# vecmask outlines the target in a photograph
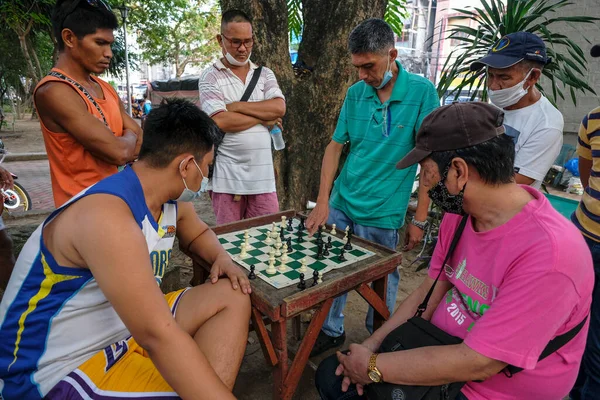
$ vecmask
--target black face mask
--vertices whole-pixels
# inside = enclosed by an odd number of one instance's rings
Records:
[[[465,185],[458,195],[451,195],[444,183],[447,177],[450,165],[447,166],[443,174],[440,181],[428,191],[428,194],[431,199],[442,211],[455,214],[462,215],[466,214],[463,207]]]

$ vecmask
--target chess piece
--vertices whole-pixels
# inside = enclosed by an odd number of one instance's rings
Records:
[[[268,274],[272,275],[276,273],[277,271],[275,268],[274,263],[275,265],[275,260],[274,256],[273,256],[269,258],[269,264],[265,272]]]
[[[324,258],[323,255],[323,245],[321,244],[318,245],[317,256],[317,260],[322,260]]]
[[[290,218],[288,221],[287,231],[290,232],[294,231],[293,230],[293,218]]]
[[[271,234],[269,233],[267,233],[266,236],[267,236],[265,242],[267,244],[271,244],[272,242]]]
[[[323,255],[324,257],[328,257],[330,254],[329,250],[327,245],[324,245],[323,251]]]
[[[288,260],[288,249],[287,244],[283,244],[283,249],[281,258],[281,262],[284,263]]]
[[[283,228],[286,226],[286,222],[287,218],[286,216],[282,216],[281,218],[281,222],[280,227]]]
[[[306,258],[303,258],[301,261],[301,266],[298,270],[298,271],[303,273],[307,271],[307,262]]]
[[[352,250],[353,248],[351,244],[351,235],[349,235],[347,239],[347,241],[343,248],[348,251]]]
[[[337,234],[336,229],[336,224],[332,224],[332,230],[330,232],[331,235],[335,235]]]
[[[249,230],[245,230],[244,233],[244,239],[248,239],[249,237]]]
[[[319,273],[316,269],[313,273],[313,282],[311,286],[316,286],[318,282],[319,278]]]
[[[284,227],[283,225],[280,229],[279,238],[280,238],[282,242],[283,241],[285,240],[285,232]]]
[[[317,284],[323,283],[322,282],[322,275],[319,275],[318,277]]]
[[[306,286],[306,284],[304,278],[304,274],[302,273],[300,273],[299,278],[300,280],[297,286],[300,290],[305,290]]]
[[[248,256],[247,255],[246,244],[244,243],[241,244],[241,249],[240,258],[244,258]]]
[[[297,234],[297,243],[302,243],[304,241],[303,237],[303,233],[302,231],[298,231]]]
[[[253,266],[252,264],[250,267],[250,272],[248,276],[248,279],[252,280],[256,279],[255,268],[254,264]]]
[[[340,248],[340,253],[338,257],[338,261],[343,262],[347,261],[344,256],[345,251],[343,247],[341,250]]]
[[[333,247],[332,242],[332,238],[330,235],[328,238],[328,241],[326,245],[325,246],[327,249],[331,249]]]
[[[281,252],[280,249],[282,246],[282,244],[279,238],[275,245],[276,251],[275,250],[275,255],[276,257],[280,257],[281,256]]]
[[[301,232],[305,230],[305,226],[304,221],[305,221],[303,217],[300,217],[300,222],[298,226],[298,231]]]
[[[322,245],[324,242],[322,238],[322,235],[321,228],[320,226],[316,236],[316,244],[318,245]]]
[[[286,272],[286,265],[282,262],[281,262],[277,269],[280,273],[282,273]]]
[[[287,247],[289,252],[292,252],[292,239],[293,238],[289,237],[287,239]]]

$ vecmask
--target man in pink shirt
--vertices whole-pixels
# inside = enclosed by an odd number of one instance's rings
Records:
[[[429,194],[434,203],[446,212],[441,226],[428,277],[399,307],[389,321],[361,344],[351,344],[348,355],[339,354],[323,361],[317,372],[316,385],[324,399],[361,398],[364,386],[370,384],[369,363],[375,353],[375,365],[385,383],[430,386],[454,382],[467,382],[457,399],[482,400],[534,399],[559,400],[565,397],[575,382],[585,344],[588,327],[587,321],[573,339],[538,363],[543,350],[552,339],[577,327],[589,314],[594,278],[591,255],[576,227],[552,208],[543,194],[528,186],[517,185],[514,181],[514,144],[504,131],[502,111],[485,103],[457,103],[437,109],[425,119],[417,135],[416,148],[397,164],[400,169],[420,162],[422,172],[422,182],[431,188]],[[382,341],[390,332],[413,316],[437,277],[457,226],[465,213],[469,216],[464,231],[437,284],[423,316],[445,332],[464,339],[459,345],[435,346],[388,353],[377,354]],[[524,369],[510,377],[502,371],[510,365]]]

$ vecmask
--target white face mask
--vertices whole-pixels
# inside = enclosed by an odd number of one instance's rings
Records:
[[[250,61],[251,51],[248,55],[248,56],[245,61],[241,62],[234,58],[230,53],[226,51],[225,57],[228,62],[232,65],[240,67],[244,66]]]
[[[525,89],[524,85],[533,70],[534,69],[530,69],[524,79],[519,83],[513,86],[513,87],[497,90],[488,89],[488,94],[490,99],[492,103],[498,107],[503,109],[513,105],[520,101],[528,92],[530,88]]]
[[[197,198],[202,194],[200,193],[206,192],[207,187],[209,180],[208,178],[204,176],[201,170],[197,164],[195,160],[192,160],[198,169],[203,178],[201,183],[200,189],[196,192],[189,189],[186,182],[184,178],[182,177],[183,182],[185,187],[181,195],[175,200],[178,201],[187,202],[191,202]],[[180,170],[181,167],[185,160],[180,163]]]

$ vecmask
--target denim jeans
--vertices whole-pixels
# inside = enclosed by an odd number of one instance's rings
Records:
[[[593,292],[588,336],[585,350],[576,383],[570,394],[571,399],[576,400],[587,400],[598,399],[600,395],[600,285],[599,281],[600,277],[600,243],[585,237],[587,243],[592,255],[595,274],[595,282]]]
[[[351,385],[346,392],[342,392],[341,387],[343,376],[336,376],[335,371],[338,365],[337,357],[335,354],[323,360],[320,364],[315,375],[315,385],[322,400],[366,400],[366,396],[359,396],[357,391],[355,385]],[[468,400],[466,396],[461,393],[454,400]]]
[[[330,225],[335,223],[338,230],[344,230],[348,225],[355,235],[382,245],[394,250],[397,248],[399,238],[397,230],[363,226],[355,223],[344,213],[337,209],[330,207],[329,217],[327,223]],[[328,335],[334,337],[340,337],[344,332],[344,317],[343,312],[347,298],[347,294],[343,294],[335,299],[323,325],[322,330]],[[390,313],[393,313],[397,294],[400,276],[397,268],[394,272],[388,275],[386,299],[386,303]],[[373,310],[370,306],[366,318],[366,325],[367,329],[371,334],[373,331]]]

